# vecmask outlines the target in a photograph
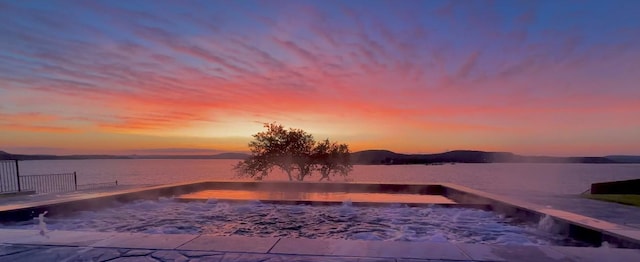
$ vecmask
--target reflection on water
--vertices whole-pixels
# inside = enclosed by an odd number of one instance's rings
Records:
[[[257,191],[235,190],[206,190],[188,194],[182,195],[177,198],[187,200],[201,200],[214,199],[237,200],[259,200],[282,201],[309,201],[332,202],[346,202],[344,201],[359,202],[392,203],[399,203],[403,204],[414,203],[447,204],[456,204],[452,200],[440,195],[397,194],[371,193],[356,193],[334,192],[308,192],[286,191]]]

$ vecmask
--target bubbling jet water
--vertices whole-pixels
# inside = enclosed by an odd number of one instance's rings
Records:
[[[552,234],[567,235],[568,233],[568,225],[565,223],[560,222],[556,221],[553,217],[545,214],[540,220],[538,223],[538,229],[544,232],[550,233]]]
[[[80,211],[58,219],[48,220],[48,212],[34,213],[31,223],[20,223],[5,225],[9,228],[24,229],[34,229],[39,226],[40,235],[50,239],[53,230],[156,233],[175,234],[209,234],[221,236],[236,235],[259,237],[291,237],[325,239],[348,239],[394,241],[471,243],[492,244],[543,245],[551,243],[582,246],[585,244],[574,242],[560,234],[549,233],[556,231],[568,233],[568,224],[549,217],[540,216],[539,230],[534,226],[525,224],[512,225],[511,220],[489,211],[475,209],[447,207],[411,207],[397,204],[386,206],[361,206],[348,200],[336,205],[288,205],[271,203],[249,202],[238,203],[211,199],[206,202],[183,202],[171,199],[161,199],[157,201],[141,200],[98,211]],[[604,242],[601,246],[611,246]]]
[[[40,228],[39,234],[48,238],[50,237],[47,234],[48,231],[47,226],[44,220],[45,217],[44,216],[49,212],[47,211],[42,212],[44,213],[39,214],[37,219],[39,220],[39,230]]]
[[[553,230],[555,225],[555,221],[554,220],[551,216],[547,215],[544,215],[540,220],[538,223],[538,229],[539,229],[545,232],[554,233]]]

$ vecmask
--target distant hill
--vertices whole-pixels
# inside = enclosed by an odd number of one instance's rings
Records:
[[[245,159],[250,155],[242,153],[219,153],[221,154],[209,155],[140,155],[130,156],[130,158],[135,159]]]
[[[609,155],[611,156],[606,156],[606,158],[612,160],[616,162],[623,163],[640,163],[640,156],[626,155]]]
[[[607,157],[560,157],[538,156],[522,156],[507,152],[491,152],[467,150],[458,150],[434,154],[400,154],[385,150],[367,150],[352,153],[352,162],[356,164],[427,164],[450,163],[640,163],[640,155],[636,162],[620,162]]]
[[[403,159],[410,155],[400,154],[386,150],[366,150],[364,151],[353,152],[351,155],[351,162],[359,164],[388,164],[393,159]]]
[[[388,165],[420,164],[461,163],[640,163],[640,156],[620,155],[614,155],[602,157],[561,157],[539,156],[524,156],[506,152],[491,152],[468,150],[458,150],[434,154],[403,154],[397,153],[387,150],[365,150],[351,153],[351,158],[353,164],[377,165],[381,164]],[[246,159],[250,155],[242,153],[225,153],[210,155],[60,155],[31,155],[11,154],[4,151],[0,151],[0,160],[7,159],[30,160],[95,159],[240,159]]]

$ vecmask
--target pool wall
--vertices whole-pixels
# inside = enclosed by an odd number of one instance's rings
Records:
[[[113,205],[119,202],[127,202],[142,199],[156,199],[160,197],[170,197],[209,189],[246,190],[323,192],[394,193],[434,195],[443,195],[463,205],[489,206],[493,211],[524,220],[537,223],[544,218],[553,222],[553,228],[573,238],[598,245],[605,241],[618,247],[631,248],[640,248],[640,229],[637,229],[563,211],[545,207],[448,183],[430,184],[390,184],[368,183],[339,183],[293,182],[280,181],[272,182],[209,181],[194,182],[126,190],[108,193],[86,194],[71,198],[38,202],[26,204],[0,206],[0,222],[30,220],[38,214],[47,211],[52,215],[66,213],[74,211],[95,209]]]

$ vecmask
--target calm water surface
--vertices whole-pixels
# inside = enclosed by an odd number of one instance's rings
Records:
[[[386,166],[356,165],[349,179],[355,182],[399,182],[403,183],[448,182],[495,193],[516,196],[524,195],[531,196],[541,196],[578,194],[588,189],[591,183],[604,181],[640,178],[640,164],[469,164],[439,165],[438,166],[416,165]],[[145,160],[44,160],[20,162],[22,175],[29,175],[68,172],[77,171],[78,183],[83,184],[117,181],[121,184],[138,185],[162,184],[200,180],[220,180],[239,179],[234,176],[232,167],[239,160]],[[268,180],[283,180],[287,178],[281,172],[274,172]],[[310,181],[319,179],[318,175],[310,177]],[[335,181],[343,181],[343,178],[336,178]]]

